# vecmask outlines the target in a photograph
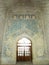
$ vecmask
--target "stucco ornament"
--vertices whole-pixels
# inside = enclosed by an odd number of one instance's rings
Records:
[[[11,56],[11,52],[7,47],[6,52],[6,54],[9,58]]]

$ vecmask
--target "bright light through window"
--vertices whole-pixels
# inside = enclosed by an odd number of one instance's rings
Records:
[[[31,41],[30,40],[26,38],[23,38],[18,41],[18,46],[30,46],[31,44],[30,45]]]

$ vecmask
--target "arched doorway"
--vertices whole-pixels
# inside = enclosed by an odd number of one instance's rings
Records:
[[[20,38],[22,39],[18,40],[17,49],[17,61],[32,61],[32,48],[31,41],[27,38]]]

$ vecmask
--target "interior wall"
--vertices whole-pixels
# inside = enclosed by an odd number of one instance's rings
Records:
[[[1,64],[1,59],[2,49],[3,37],[4,33],[5,21],[5,11],[4,10],[6,9],[0,6],[0,62]]]
[[[41,21],[39,16],[38,10],[36,10],[36,12],[34,12],[34,10],[31,11],[32,12],[33,11],[32,15],[33,14],[33,18],[30,19],[30,18],[21,18],[18,15],[24,14],[23,15],[26,14],[27,17],[28,14],[31,16],[31,14],[30,11],[28,11],[28,8],[27,11],[26,10],[19,11],[19,9],[14,11],[14,10],[11,11],[11,10],[8,11],[7,18],[6,18],[5,28],[4,28],[4,35],[3,35],[2,58],[1,58],[1,62],[2,64],[15,64],[16,63],[16,60],[17,58],[16,58],[16,45],[17,45],[17,41],[20,37],[28,37],[29,39],[31,39],[32,42],[32,52],[33,54],[32,54],[32,61],[33,63],[40,63],[41,59],[43,62],[44,56],[45,56],[44,37],[43,34],[45,33],[43,32],[43,25]],[[19,13],[19,14],[16,14],[16,13]],[[17,18],[16,15],[18,16]],[[22,13],[20,14],[20,12]],[[35,13],[34,15],[33,13]],[[36,17],[34,18],[34,16]],[[22,11],[24,11],[22,12]],[[37,14],[35,15],[35,14]],[[41,15],[40,15],[41,16]]]
[[[30,40],[31,38],[32,44],[32,53],[33,57],[32,55],[32,60],[34,64],[49,64],[49,1],[48,0],[38,1],[34,0],[36,1],[32,1],[32,4],[28,5],[27,3],[25,4],[24,2],[18,3],[20,2],[17,3],[16,1],[12,1],[13,3],[12,5],[11,0],[9,3],[9,0],[8,0],[6,4],[5,1],[7,0],[3,1],[3,2],[4,3],[0,2],[0,63],[3,64],[15,64],[16,62],[16,58],[17,60],[16,55],[16,49],[17,41],[20,37],[24,37],[24,36],[29,38]],[[36,17],[35,18],[33,17],[32,19],[22,18],[23,17],[18,18],[16,16],[17,14],[18,16],[19,17],[19,15],[29,15],[27,14],[31,15],[34,14],[32,15]],[[26,8],[25,6],[26,4]],[[30,6],[31,5],[33,6]],[[21,18],[23,19],[20,19]]]
[[[49,59],[49,2],[47,2],[47,6],[46,4],[45,8],[46,6],[44,14],[44,18],[43,18],[45,22],[45,33],[46,37],[47,49],[47,56]]]

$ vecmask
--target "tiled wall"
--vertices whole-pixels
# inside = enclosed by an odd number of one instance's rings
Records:
[[[38,14],[38,10],[36,13],[33,11],[36,17],[35,18],[33,17],[34,18],[29,18],[24,16],[23,18],[21,17],[19,17],[19,18],[15,15],[18,11],[19,15],[21,13],[25,13],[23,14],[27,13],[28,14],[29,13],[25,11],[27,10],[23,10],[23,9],[22,7],[23,12],[18,10],[17,11],[16,13],[16,10],[12,9],[14,10],[13,13],[10,9],[10,13],[9,11],[8,16],[4,14],[6,13],[2,12],[4,10],[1,10],[0,17],[0,47],[1,61],[2,64],[15,64],[16,62],[16,58],[17,60],[16,55],[16,51],[17,47],[16,44],[17,46],[17,41],[22,37],[28,37],[32,42],[32,55],[33,55],[32,59],[33,63],[41,64],[43,62],[44,63],[48,63],[49,61],[49,17],[48,19],[49,15],[49,8],[47,6],[49,6],[49,4],[47,4],[46,8],[44,10],[46,11],[39,13]],[[14,11],[15,13],[13,16]],[[29,15],[25,15],[27,16]],[[32,11],[31,12],[32,14]]]
[[[37,59],[35,58],[40,58],[41,56],[41,59],[44,55],[44,47],[43,36],[43,32],[41,27],[43,26],[40,24],[40,20],[39,22],[38,20],[33,18],[34,19],[20,19],[14,18],[10,17],[12,18],[8,18],[6,24],[5,22],[5,27],[4,31],[3,40],[2,53],[2,59],[1,63],[4,64],[15,64],[16,62],[16,58],[17,60],[16,55],[16,51],[17,47],[16,49],[17,45],[16,47],[17,43],[17,40],[21,38],[22,37],[28,37],[32,42],[32,51],[33,55],[32,53],[33,57],[32,60]]]

